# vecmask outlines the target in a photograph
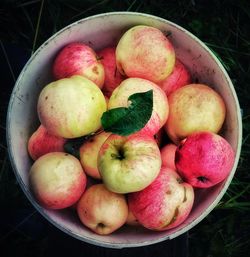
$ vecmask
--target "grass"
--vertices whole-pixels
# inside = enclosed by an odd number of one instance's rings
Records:
[[[225,256],[248,256],[250,248],[250,204],[249,200],[250,188],[250,174],[249,170],[250,156],[250,39],[249,23],[250,19],[250,6],[249,1],[245,0],[234,1],[230,0],[215,1],[195,0],[168,1],[160,0],[156,1],[122,0],[113,1],[109,0],[93,0],[79,1],[62,0],[56,1],[36,0],[2,1],[0,8],[0,36],[1,42],[8,42],[20,46],[28,51],[33,52],[47,39],[57,31],[67,25],[82,18],[99,13],[115,11],[130,11],[143,12],[159,16],[177,23],[190,31],[201,39],[213,51],[223,64],[232,80],[239,99],[242,110],[243,130],[243,144],[239,164],[235,176],[226,193],[215,209],[198,225],[189,231],[190,256],[200,257]],[[21,192],[13,174],[7,156],[6,144],[4,139],[5,129],[5,114],[1,113],[0,176],[0,203],[6,208],[16,206],[29,206],[29,203]],[[15,77],[11,67],[8,63],[14,82]],[[22,240],[30,241],[29,236]],[[6,110],[8,99],[4,102]],[[42,245],[46,248],[46,239]],[[13,241],[18,245],[18,238]],[[9,56],[4,56],[7,61]]]

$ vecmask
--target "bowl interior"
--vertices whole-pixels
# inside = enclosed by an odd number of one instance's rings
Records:
[[[187,231],[204,218],[215,206],[221,198],[229,185],[234,174],[238,162],[241,145],[241,118],[238,100],[230,80],[223,67],[207,47],[193,35],[175,24],[157,17],[139,13],[119,12],[121,13],[109,13],[93,16],[74,23],[55,34],[40,47],[27,63],[19,77],[12,94],[9,105],[7,124],[7,139],[10,157],[18,181],[26,195],[38,211],[57,227],[67,233],[77,238],[90,243],[110,247],[120,248],[146,245],[173,238]],[[52,81],[51,72],[52,61],[59,50],[68,43],[78,41],[83,42],[97,50],[117,43],[121,35],[130,27],[138,24],[143,24],[157,27],[167,34],[174,45],[177,56],[187,67],[191,71],[194,81],[208,84],[222,95],[225,101],[227,109],[226,119],[222,133],[232,146],[236,154],[235,164],[227,180],[209,189],[204,190],[200,189],[195,191],[195,202],[191,213],[184,223],[173,229],[162,232],[154,232],[145,229],[125,226],[109,236],[99,236],[84,227],[72,210],[64,210],[56,211],[46,210],[37,204],[29,190],[28,179],[28,173],[32,162],[27,153],[27,142],[29,137],[37,127],[39,123],[36,111],[36,105],[39,93],[46,84]]]

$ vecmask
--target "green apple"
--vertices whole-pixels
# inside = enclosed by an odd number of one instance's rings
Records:
[[[159,148],[153,137],[136,134],[126,137],[112,134],[104,143],[101,148],[98,155],[98,168],[104,183],[109,190],[118,193],[124,193],[135,192],[143,189],[149,185],[157,176],[161,167],[161,157]]]
[[[76,75],[69,78],[61,79],[53,82],[44,87],[39,96],[37,108],[39,118],[42,124],[48,131],[50,133],[54,135],[66,138],[74,138],[83,136],[97,131],[101,126],[101,116],[106,110],[107,106],[105,98],[99,87],[94,83],[88,79],[78,75]]]

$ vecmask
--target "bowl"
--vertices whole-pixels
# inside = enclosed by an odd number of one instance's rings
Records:
[[[235,173],[240,153],[242,137],[242,128],[241,115],[238,100],[232,83],[227,73],[220,62],[207,46],[191,33],[174,23],[158,17],[142,13],[124,12],[113,12],[93,16],[80,20],[66,27],[55,34],[44,43],[31,57],[18,77],[10,99],[7,117],[7,141],[10,159],[17,179],[24,193],[36,209],[51,223],[64,232],[78,239],[95,245],[113,248],[135,247],[148,245],[174,238],[186,232],[195,226],[210,213],[220,200],[226,191]],[[110,235],[102,236],[95,234],[81,224],[77,216],[72,214],[72,210],[65,209],[58,211],[43,209],[36,201],[30,191],[28,180],[28,175],[32,162],[27,151],[27,141],[39,124],[36,108],[38,97],[41,90],[45,85],[52,81],[51,72],[52,63],[55,56],[62,47],[71,42],[80,41],[85,43],[97,50],[117,43],[122,34],[131,27],[140,24],[148,25],[158,28],[168,35],[175,48],[177,56],[191,72],[194,80],[210,85],[224,98],[226,104],[227,112],[222,134],[225,139],[231,144],[236,154],[234,165],[227,179],[213,187],[206,189],[199,189],[195,191],[195,200],[193,208],[188,218],[176,228],[160,232],[151,231],[140,227],[133,227],[125,226]]]

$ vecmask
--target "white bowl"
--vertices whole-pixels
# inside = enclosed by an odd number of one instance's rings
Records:
[[[183,28],[171,22],[158,17],[140,13],[124,12],[113,12],[92,16],[76,22],[68,26],[52,36],[34,53],[23,69],[13,90],[9,104],[7,120],[7,140],[10,158],[17,179],[22,189],[37,210],[50,222],[63,231],[76,238],[92,244],[113,248],[134,247],[147,245],[174,238],[189,230],[209,214],[225,193],[234,175],[239,158],[242,138],[242,130],[241,115],[238,100],[234,88],[230,79],[222,65],[212,52],[199,39]],[[193,208],[188,218],[176,228],[162,232],[156,232],[145,229],[125,226],[112,234],[107,236],[101,236],[94,233],[82,225],[76,215],[67,209],[58,211],[46,210],[37,203],[29,189],[28,180],[28,174],[32,162],[27,153],[27,143],[28,139],[39,123],[36,111],[36,105],[39,93],[44,86],[52,80],[51,73],[52,61],[59,50],[68,43],[76,41],[81,41],[98,50],[116,43],[120,37],[128,28],[141,24],[154,26],[166,33],[170,33],[169,38],[174,45],[177,56],[190,70],[194,79],[211,86],[224,98],[227,110],[226,120],[223,130],[223,135],[232,146],[236,154],[235,162],[232,171],[225,181],[211,188],[196,190],[195,201]]]

